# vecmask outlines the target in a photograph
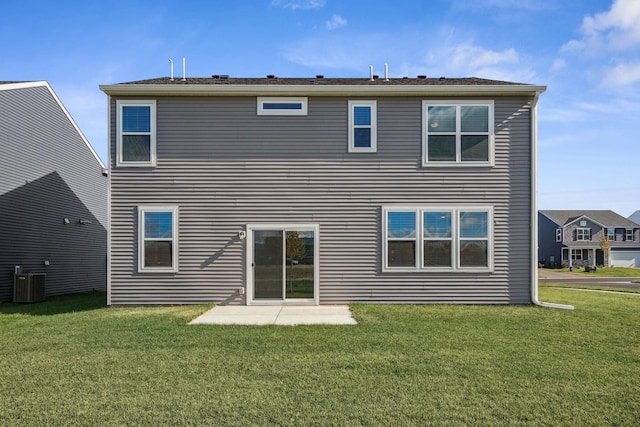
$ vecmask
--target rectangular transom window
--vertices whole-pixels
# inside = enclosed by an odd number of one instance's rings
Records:
[[[348,102],[349,113],[348,111],[349,134],[348,141],[348,152],[377,152],[377,102],[374,100],[352,100]]]
[[[138,211],[139,215],[138,220],[139,227],[138,231],[139,235],[138,260],[139,272],[178,272],[178,266],[177,258],[178,250],[177,232],[178,224],[178,207],[172,206],[139,206]]]
[[[422,207],[383,207],[383,271],[491,271],[493,254],[492,243],[492,207],[446,207],[442,208]]]
[[[147,101],[121,100],[117,100],[117,134],[116,138],[117,154],[117,165],[126,166],[155,166],[156,162],[156,102],[152,100]]]
[[[306,116],[308,113],[308,109],[307,105],[308,101],[306,97],[257,97],[257,115],[272,115],[287,116],[291,115]]]
[[[587,228],[577,228],[576,231],[576,240],[579,241],[590,241],[591,239],[591,229]]]
[[[423,103],[423,164],[432,166],[459,165],[493,165],[494,115],[494,101],[425,101]]]

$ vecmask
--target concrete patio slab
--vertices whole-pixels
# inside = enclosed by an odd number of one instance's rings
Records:
[[[247,325],[301,325],[320,324],[343,325],[353,325],[357,324],[348,306],[344,305],[336,306],[331,306],[217,306],[193,320],[188,324]]]

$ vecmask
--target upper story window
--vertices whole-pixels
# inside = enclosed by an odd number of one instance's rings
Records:
[[[591,229],[587,228],[577,228],[576,231],[576,240],[579,241],[590,241],[591,239]]]
[[[349,152],[377,152],[377,102],[374,100],[353,100],[348,102],[349,113],[348,118],[349,127],[348,148]]]
[[[257,97],[257,115],[268,115],[291,116],[289,115],[306,116],[308,113],[308,106],[307,108],[308,101],[306,97]]]
[[[557,230],[556,228],[556,242],[562,242],[563,233],[562,232],[562,228],[558,228]]]
[[[615,228],[608,228],[607,231],[607,237],[609,241],[615,241],[616,239]]]
[[[485,207],[453,208],[449,207],[440,208],[384,207],[383,212],[383,271],[492,271],[492,232],[491,225],[492,209]]]
[[[626,228],[625,241],[633,241],[634,239],[634,231],[632,228],[628,228],[627,230]]]
[[[178,207],[174,206],[140,206],[138,209],[139,240],[138,245],[138,267],[139,272],[178,272],[177,254],[178,242]]]
[[[424,100],[423,105],[423,164],[431,166],[470,165],[489,166],[493,164],[494,115],[494,101],[461,101],[457,102],[445,101],[432,101]]]
[[[152,100],[141,101],[137,100],[117,100],[117,134],[116,138],[117,152],[117,165],[126,166],[155,166],[156,162],[156,102]]]

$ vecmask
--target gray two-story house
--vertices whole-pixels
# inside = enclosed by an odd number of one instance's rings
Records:
[[[0,235],[0,301],[14,300],[15,274],[44,276],[44,296],[48,296],[95,290],[105,290],[107,273],[108,181],[106,168],[47,81],[27,82],[0,82]]]
[[[215,302],[222,304],[328,304],[354,302],[413,303],[529,303],[536,299],[536,102],[546,87],[474,78],[277,78],[234,78],[216,74],[210,78],[163,78],[100,86],[109,97],[110,169],[109,304],[162,304]]]
[[[593,267],[607,265],[621,267],[640,267],[640,225],[610,210],[541,210],[538,215],[539,225],[539,242],[538,255],[540,264],[551,267],[566,267],[583,266]],[[609,252],[608,259],[601,243],[604,237],[609,243]]]

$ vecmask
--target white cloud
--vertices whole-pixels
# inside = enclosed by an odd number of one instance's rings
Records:
[[[344,18],[338,15],[333,15],[331,19],[331,20],[325,22],[325,25],[328,30],[334,30],[338,28],[343,27],[347,25],[347,20]]]
[[[474,69],[493,66],[502,63],[518,63],[518,56],[514,48],[512,48],[499,52],[488,50],[481,47],[470,44],[465,44],[454,47],[453,54],[449,62],[454,68],[469,67]]]
[[[325,6],[325,0],[272,0],[271,5],[284,8],[294,10],[302,9],[300,10],[318,9]]]
[[[551,67],[552,72],[556,72],[567,67],[567,63],[566,60],[559,58],[554,61]]]
[[[608,70],[604,77],[604,83],[609,85],[618,86],[625,86],[640,82],[640,62],[635,62],[631,63],[624,63]]]
[[[614,0],[609,10],[592,15],[585,16],[580,30],[582,37],[565,43],[561,48],[562,52],[576,54],[582,60],[588,61],[605,59],[609,65],[585,69],[588,74],[598,77],[603,85],[611,88],[628,86],[640,82],[640,63],[637,59],[640,52],[640,0]]]
[[[387,62],[390,67],[390,75],[398,77],[403,76],[414,77],[420,74],[432,76],[461,77],[479,77],[500,80],[532,83],[536,77],[529,61],[524,61],[513,47],[502,50],[490,50],[468,41],[460,42],[454,39],[456,31],[446,28],[427,35],[423,32],[401,31],[394,33],[368,33],[355,35],[351,34],[333,33],[329,36],[307,38],[291,44],[283,49],[283,55],[292,62],[306,66],[358,71],[367,76],[368,65],[373,64],[377,69]]]
[[[640,2],[636,0],[615,0],[609,11],[596,14],[592,16],[585,16],[581,28],[583,35],[582,39],[572,40],[563,46],[563,50],[592,55],[597,54],[605,54],[609,52],[617,52],[640,47]]]

